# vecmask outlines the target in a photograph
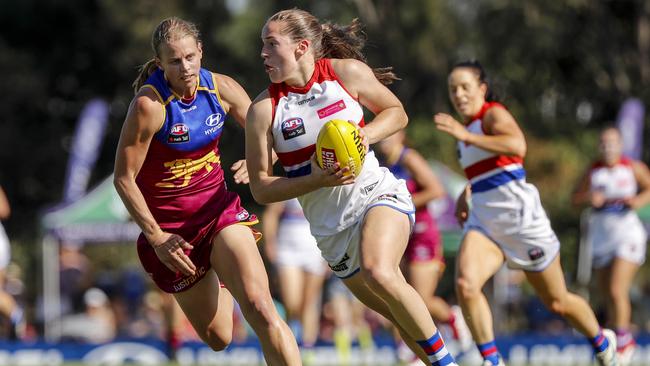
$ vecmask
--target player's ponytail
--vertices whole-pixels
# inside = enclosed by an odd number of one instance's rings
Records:
[[[139,73],[132,85],[136,94],[144,84],[150,75],[154,72],[157,67],[156,61],[152,58],[144,64],[138,68]]]
[[[172,17],[164,20],[157,26],[152,35],[151,46],[156,57],[160,58],[160,48],[161,44],[171,42],[188,36],[194,38],[199,45],[201,43],[200,34],[197,26],[193,23],[176,17]],[[132,84],[136,94],[142,86],[158,66],[154,57],[139,68],[139,72],[138,76]]]
[[[322,24],[322,35],[320,49],[320,53],[317,58],[339,58],[337,59],[352,58],[368,63],[362,51],[366,41],[366,35],[362,29],[362,25],[358,18],[354,18],[348,26],[331,23]],[[373,68],[374,74],[381,83],[387,85],[399,79],[392,71],[392,67],[384,68]]]
[[[365,45],[366,37],[361,22],[356,18],[347,26],[331,23],[321,24],[317,18],[307,11],[294,8],[281,11],[270,17],[268,21],[280,21],[286,23],[281,32],[295,41],[306,39],[311,40],[315,59],[330,58],[343,59],[347,58],[356,59],[368,63],[362,50]],[[386,85],[400,79],[392,71],[392,67],[374,68],[373,71],[378,80]]]

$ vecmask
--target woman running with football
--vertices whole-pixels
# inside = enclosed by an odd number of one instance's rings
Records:
[[[593,266],[600,284],[605,284],[606,306],[608,313],[608,320],[616,332],[620,364],[628,365],[635,348],[635,340],[630,332],[631,310],[629,291],[635,276],[646,257],[647,235],[646,231],[634,210],[650,203],[650,172],[645,164],[622,155],[622,139],[619,129],[609,126],[600,133],[600,159],[594,163],[582,178],[573,196],[574,205],[589,204],[591,208],[586,236],[592,247],[593,259]]]
[[[406,247],[413,223],[414,207],[404,182],[397,179],[386,169],[380,167],[373,153],[369,150],[359,176],[354,176],[348,167],[340,168],[338,164],[322,170],[313,157],[317,135],[326,121],[334,119],[347,120],[359,125],[366,147],[396,132],[407,124],[407,116],[400,102],[385,85],[396,78],[388,69],[372,70],[365,62],[361,49],[364,42],[359,21],[355,20],[348,26],[320,23],[318,19],[306,11],[292,9],[279,12],[269,18],[263,28],[261,57],[272,84],[258,96],[249,109],[246,132],[246,153],[251,190],[257,202],[268,203],[298,197],[323,256],[335,273],[362,302],[391,320],[400,330],[414,351],[429,365],[456,365],[455,361],[445,346],[424,302],[413,288],[408,285],[399,269],[399,263]],[[274,149],[286,173],[286,177],[274,176],[272,169]],[[372,123],[364,123],[363,106],[375,114]]]
[[[197,26],[175,17],[161,22],[153,33],[152,44],[155,57],[146,63],[134,85],[136,92],[123,125],[115,161],[115,186],[131,216],[143,231],[137,242],[138,255],[145,269],[159,288],[173,295],[201,338],[214,350],[224,349],[232,340],[233,320],[233,295],[258,336],[267,362],[272,365],[299,365],[300,357],[296,341],[276,310],[270,294],[268,279],[250,226],[258,221],[241,206],[239,197],[226,189],[218,146],[227,112],[243,126],[250,99],[240,85],[230,77],[201,69],[202,47]],[[234,166],[236,182],[246,182],[246,172],[238,161]],[[219,287],[222,282],[228,289]]]
[[[457,259],[456,290],[466,320],[484,360],[483,366],[505,365],[495,345],[491,311],[482,289],[487,280],[494,275],[505,262],[510,268],[522,269],[538,295],[549,309],[563,316],[574,327],[590,340],[600,366],[617,366],[616,339],[612,330],[601,330],[593,311],[585,300],[567,290],[559,258],[559,242],[542,207],[537,189],[525,181],[523,162],[527,147],[524,136],[516,121],[503,105],[495,102],[482,67],[477,61],[465,61],[455,65],[448,77],[449,98],[463,122],[456,121],[450,114],[439,113],[434,116],[435,127],[457,139],[460,163],[470,182],[457,201],[457,217],[464,225],[464,234]],[[467,201],[471,199],[471,211]]]

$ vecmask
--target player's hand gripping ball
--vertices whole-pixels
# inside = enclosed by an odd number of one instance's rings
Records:
[[[316,147],[316,155],[319,166],[324,169],[331,168],[337,161],[341,168],[348,166],[353,174],[358,177],[362,169],[366,154],[366,148],[363,143],[358,127],[349,121],[334,119],[325,123],[321,129],[317,138]]]

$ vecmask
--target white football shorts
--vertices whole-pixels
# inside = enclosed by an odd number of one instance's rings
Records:
[[[311,234],[308,223],[305,219],[304,223],[281,223],[278,229],[277,248],[277,262],[278,266],[291,267],[299,267],[301,270],[318,275],[326,274],[327,268],[318,248],[316,240]]]
[[[504,253],[508,267],[533,272],[542,271],[552,262],[559,253],[560,243],[541,204],[538,190],[531,184],[526,183],[525,180],[515,180],[488,191],[477,193],[472,193],[470,214],[463,231],[476,230],[482,233],[492,240]]]
[[[588,239],[592,246],[593,262],[593,267],[597,269],[608,266],[615,257],[640,265],[645,262],[647,243],[647,233],[637,214],[632,210],[618,213],[608,212],[596,212],[591,214],[589,218],[589,224]]]
[[[360,255],[359,251],[361,227],[366,215],[371,208],[379,206],[387,206],[407,215],[412,229],[415,219],[415,210],[411,196],[406,187],[404,180],[398,179],[391,174],[386,174],[384,177],[373,190],[373,195],[360,218],[355,224],[333,235],[325,236],[315,236],[322,255],[336,276],[342,279],[348,278],[357,273],[360,269]]]

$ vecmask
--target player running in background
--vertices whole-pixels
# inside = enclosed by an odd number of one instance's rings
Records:
[[[262,224],[264,236],[264,247],[267,257],[277,270],[282,302],[285,308],[288,323],[295,336],[304,348],[312,348],[317,341],[319,330],[321,296],[326,275],[327,267],[318,250],[316,242],[309,229],[309,224],[297,199],[291,199],[286,201],[270,203],[266,206],[262,218]]]
[[[593,267],[596,271],[599,284],[604,284],[605,301],[609,322],[616,332],[619,357],[622,365],[629,365],[636,343],[630,331],[631,315],[630,288],[637,272],[645,260],[647,236],[646,231],[634,210],[644,206],[650,202],[650,172],[644,163],[630,159],[622,155],[622,139],[619,130],[613,127],[608,127],[601,132],[599,145],[600,157],[589,169],[579,183],[573,196],[573,204],[578,205],[587,204],[591,206],[587,236],[588,240],[592,246],[593,260]]]
[[[585,300],[567,290],[559,258],[559,242],[542,207],[537,189],[525,181],[523,162],[527,148],[524,136],[516,121],[504,106],[494,101],[482,66],[476,61],[467,61],[455,64],[448,77],[449,98],[463,122],[458,122],[450,114],[439,113],[434,116],[435,128],[456,138],[460,162],[470,182],[457,201],[457,218],[464,223],[464,233],[457,259],[456,290],[465,318],[484,360],[484,366],[505,365],[496,347],[490,307],[482,289],[487,280],[493,276],[505,262],[512,268],[524,270],[527,278],[545,305],[552,311],[563,316],[572,326],[588,338],[594,349],[597,360],[603,366],[617,365],[616,338],[612,330],[601,330],[593,311]]]
[[[457,306],[451,306],[443,299],[435,294],[436,289],[442,277],[445,267],[442,239],[436,221],[427,208],[429,202],[445,196],[446,192],[441,182],[420,153],[405,145],[406,135],[403,129],[377,143],[380,162],[388,168],[397,178],[404,179],[416,209],[415,218],[415,225],[402,261],[405,268],[407,280],[424,300],[431,315],[437,323],[446,323],[451,327],[454,339],[459,342],[461,351],[465,351],[473,345],[471,335],[462,315],[461,309]]]
[[[263,28],[261,57],[272,84],[256,98],[248,113],[246,135],[246,153],[251,190],[257,202],[266,203],[298,198],[323,256],[335,273],[362,302],[386,317],[397,326],[414,351],[429,365],[455,365],[422,299],[405,280],[399,268],[399,263],[406,247],[413,222],[414,207],[405,184],[379,165],[372,151],[368,152],[361,174],[355,177],[348,168],[339,169],[338,163],[323,171],[312,158],[318,133],[327,120],[338,119],[352,121],[360,126],[366,146],[381,140],[407,125],[407,116],[399,99],[383,85],[393,80],[395,75],[384,69],[374,72],[365,62],[361,49],[364,43],[359,23],[355,20],[351,25],[321,24],[318,19],[306,11],[292,9],[278,12],[269,18]],[[273,149],[277,155],[288,177],[274,176],[272,168]],[[364,124],[363,107],[368,108],[375,116],[372,123]]]
[[[233,303],[231,293],[239,304],[244,315],[258,336],[267,362],[272,365],[300,365],[300,357],[297,345],[288,327],[277,312],[270,294],[268,280],[251,225],[258,221],[241,206],[239,197],[226,189],[218,146],[227,112],[243,126],[250,99],[240,85],[228,76],[201,69],[202,47],[198,30],[194,24],[177,18],[170,18],[161,22],[153,33],[152,46],[155,57],[144,65],[135,83],[136,95],[129,108],[118,145],[115,166],[115,186],[132,217],[143,231],[136,245],[141,262],[159,288],[172,294],[201,338],[214,350],[222,350],[231,342],[233,327]],[[246,182],[246,171],[240,169],[235,174],[235,182]],[[241,167],[241,161],[232,166],[234,171]],[[222,282],[229,290],[219,287]]]

